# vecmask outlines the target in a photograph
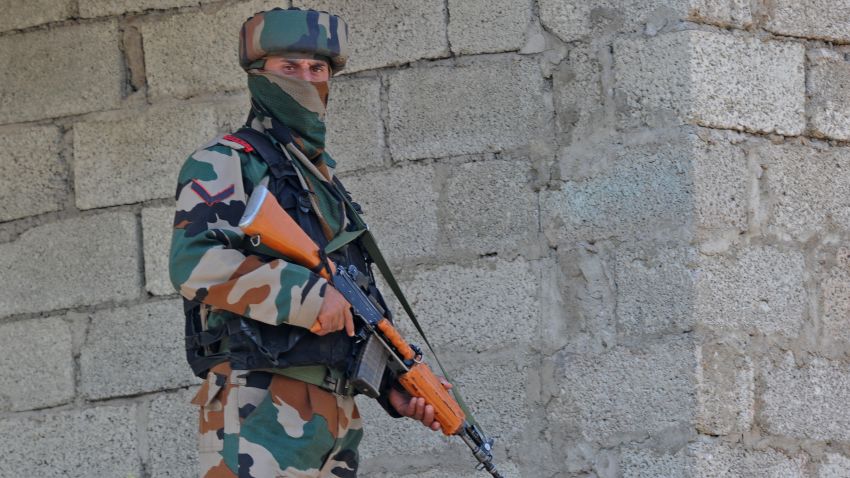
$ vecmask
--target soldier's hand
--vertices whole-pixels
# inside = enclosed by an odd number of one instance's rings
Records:
[[[336,289],[328,285],[325,292],[324,301],[317,317],[317,322],[310,330],[318,335],[324,335],[344,329],[349,337],[354,335],[354,327],[350,304]]]
[[[397,412],[403,416],[409,417],[419,421],[425,426],[435,431],[440,431],[441,425],[435,418],[434,410],[433,406],[427,404],[424,398],[413,397],[405,391],[401,391],[391,388],[388,397],[390,404],[395,408]],[[452,389],[452,385],[442,377],[438,377],[446,390]]]

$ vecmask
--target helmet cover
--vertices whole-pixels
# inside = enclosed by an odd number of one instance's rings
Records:
[[[303,10],[296,8],[284,9],[276,8],[271,10],[257,13],[244,22],[240,34],[240,65],[246,70],[263,67],[259,61],[268,55],[279,55],[290,56],[294,54],[328,60],[334,73],[341,70],[345,67],[348,57],[348,28],[346,23],[336,15],[314,10]]]

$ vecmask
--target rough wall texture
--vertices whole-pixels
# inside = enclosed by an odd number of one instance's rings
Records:
[[[359,201],[422,318],[481,422],[500,439],[496,455],[507,477],[849,477],[850,469],[850,87],[848,0],[515,0],[293,0],[294,5],[331,9],[349,20],[355,45],[350,72],[333,80],[329,139],[344,179]],[[165,261],[176,169],[189,152],[214,133],[237,127],[246,112],[246,88],[236,61],[236,27],[254,10],[291,3],[271,0],[0,1],[0,203],[0,449],[0,476],[194,477],[196,408],[188,403],[197,384],[182,359],[181,306],[169,284]],[[410,421],[390,419],[371,401],[359,400],[367,424],[361,477],[477,477],[463,443],[430,433]]]

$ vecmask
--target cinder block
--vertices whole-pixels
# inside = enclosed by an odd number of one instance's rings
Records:
[[[839,54],[835,52],[830,53],[814,60],[809,68],[808,77],[808,92],[811,98],[809,103],[810,127],[815,135],[830,138],[842,140],[850,140],[850,84],[850,64]]]
[[[394,159],[432,158],[501,150],[528,144],[551,117],[551,107],[543,98],[543,79],[536,62],[529,60],[509,60],[469,66],[416,68],[397,72],[390,79],[390,143]]]
[[[0,21],[0,31],[5,31],[15,29],[20,29],[55,21],[60,21],[69,18],[73,13],[73,0],[33,0],[25,2],[8,2],[4,7],[5,12]]]
[[[753,16],[754,12],[753,4],[748,0],[689,0],[687,3],[689,7],[688,20],[736,27],[747,27],[753,24],[754,20]]]
[[[130,12],[142,12],[147,10],[164,9],[186,6],[195,6],[199,4],[208,3],[215,0],[79,0],[79,4],[80,16],[86,18],[104,16],[119,15]]]
[[[603,143],[597,148],[578,147],[562,153],[561,177],[568,180],[557,190],[545,190],[540,193],[542,229],[550,241],[570,244],[611,238],[624,241],[643,241],[649,239],[660,239],[665,241],[686,240],[693,234],[693,181],[687,173],[693,153],[692,140],[678,136],[667,140],[660,138],[625,145]]]
[[[502,439],[502,444],[518,441],[529,421],[532,411],[528,399],[529,381],[538,374],[539,366],[531,356],[523,353],[524,347],[512,348],[507,344],[499,355],[488,357],[475,354],[465,357],[457,357],[449,364],[444,363],[454,381],[462,391],[463,397],[471,411],[487,432]]]
[[[0,422],[0,445],[6,454],[0,462],[0,476],[55,477],[80,478],[141,476],[142,471],[137,444],[135,406],[102,407],[55,413],[45,413],[38,416],[8,418]]]
[[[725,443],[720,439],[712,439],[701,436],[700,440],[688,446],[688,453],[690,457],[687,476],[700,477],[733,476],[737,477],[768,478],[804,478],[810,476],[806,471],[807,458],[801,454],[790,457],[779,451],[771,449],[761,450],[753,450],[744,448],[739,444]]]
[[[179,104],[153,108],[137,115],[116,119],[77,123],[74,128],[76,205],[81,209],[86,209],[139,202],[147,200],[174,196],[178,172],[186,157],[225,128],[221,127],[224,105],[206,104]]]
[[[622,478],[640,478],[653,477],[676,478],[690,478],[686,473],[687,459],[685,447],[674,453],[665,453],[632,445],[622,447],[620,451],[620,470]]]
[[[543,377],[544,383],[554,383],[555,393],[547,408],[547,416],[551,425],[574,430],[583,440],[597,441],[604,446],[635,438],[668,434],[673,430],[690,428],[694,413],[694,373],[696,362],[693,343],[687,338],[676,336],[644,345],[641,349],[634,350],[618,347],[599,354],[578,354],[562,352],[552,358],[553,377]],[[543,370],[551,368],[544,364]]]
[[[437,193],[435,183],[435,173],[433,167],[416,165],[408,167],[344,178],[343,183],[352,194],[355,201],[360,203],[364,210],[364,219],[369,223],[371,230],[387,259],[397,263],[406,258],[429,256],[436,254],[437,238]]]
[[[468,266],[445,265],[416,272],[410,280],[403,281],[402,288],[432,344],[441,349],[448,348],[458,351],[469,350],[478,352],[503,348],[508,337],[511,343],[520,346],[529,344],[537,335],[540,310],[537,296],[540,283],[540,276],[534,265],[519,259],[511,261],[485,259]],[[394,307],[403,336],[416,343],[420,342],[416,331],[400,307]],[[382,287],[388,297],[392,295],[388,287]]]
[[[198,475],[198,438],[197,434],[199,407],[189,402],[197,391],[195,388],[189,390],[159,395],[150,404],[146,430],[149,447],[149,469],[151,478],[183,478]]]
[[[145,279],[145,286],[147,291],[155,295],[168,295],[176,293],[170,281],[169,268],[169,254],[175,211],[175,207],[162,207],[160,208],[145,208],[142,212],[143,245],[144,249]]]
[[[768,201],[761,205],[764,211],[760,216],[769,218],[768,226],[773,233],[805,242],[815,236],[837,228],[844,231],[850,230],[850,197],[846,192],[850,171],[846,166],[850,156],[850,149],[844,147],[824,148],[814,148],[791,143],[777,145],[762,141],[756,148],[751,149],[752,156],[762,167],[764,174],[761,179],[766,185],[769,195]]]
[[[449,56],[446,29],[446,19],[445,2],[441,0],[382,0],[366,2],[358,0],[294,0],[292,6],[327,11],[340,16],[349,26],[349,32],[351,55],[350,62],[345,71],[352,72],[398,65],[421,59],[437,58]]]
[[[71,329],[60,317],[27,320],[11,323],[0,326],[0,349],[4,350],[0,358],[0,388],[3,399],[1,406],[4,410],[19,411],[55,406],[65,403],[73,399],[75,392]]]
[[[234,132],[246,124],[246,120],[251,110],[250,97],[247,93],[243,94],[234,95],[233,100],[216,102],[219,131]]]
[[[766,41],[755,38],[701,31],[684,31],[661,35],[646,40],[620,39],[614,43],[616,94],[620,96],[628,115],[643,117],[672,112],[684,121],[705,126],[799,136],[805,129],[805,50],[801,43]],[[739,58],[748,58],[746,63]]]
[[[219,92],[225,90],[247,89],[247,78],[238,61],[238,48],[239,34],[242,23],[256,12],[280,6],[280,2],[269,0],[253,0],[248,2],[225,6],[213,12],[194,12],[169,16],[159,20],[141,24],[147,78],[150,94],[154,98],[169,96],[185,98],[208,92]]]
[[[453,53],[460,55],[520,50],[525,42],[525,35],[531,16],[531,4],[525,0],[501,0],[485,2],[480,1],[448,0],[449,18],[448,30],[449,38]]]
[[[759,419],[767,433],[801,439],[824,440],[845,442],[850,440],[850,415],[845,405],[850,399],[850,370],[846,363],[830,361],[819,357],[812,358],[807,364],[797,365],[791,352],[787,352],[772,361],[766,359],[761,367],[765,388],[761,397],[762,407]]]
[[[832,41],[845,42],[850,41],[850,4],[844,0],[776,0],[770,4],[770,8],[764,28],[774,33],[791,36],[821,39]]]
[[[549,30],[565,41],[576,41],[592,34],[594,30],[612,21],[622,23],[626,18],[630,19],[630,25],[623,28],[632,29],[637,29],[641,19],[633,16],[627,10],[627,3],[638,3],[633,1],[609,0],[602,2],[586,2],[579,0],[539,0],[540,18],[542,24]],[[647,12],[655,8],[673,2],[662,0],[643,1]],[[621,8],[621,11],[612,11],[615,5]]]
[[[798,251],[784,250],[771,246],[753,246],[738,253],[736,257],[702,256],[696,274],[696,298],[694,308],[695,321],[708,328],[718,330],[758,331],[767,334],[779,334],[790,337],[796,336],[802,326],[806,310],[807,296],[804,286],[806,273],[804,255]]]
[[[449,248],[456,251],[467,251],[480,254],[505,250],[515,250],[537,237],[539,226],[538,199],[530,184],[531,171],[527,162],[523,160],[494,160],[468,163],[457,166],[452,165],[445,185],[444,198],[439,207],[441,214],[440,229]]]
[[[124,79],[124,72],[116,22],[109,22],[70,26],[0,37],[0,64],[5,65],[0,71],[0,123],[15,123],[116,108],[121,102]]]
[[[379,78],[347,79],[340,78],[331,81],[331,88],[327,119],[327,150],[338,163],[337,172],[341,173],[365,168],[383,165],[384,146],[384,129],[381,114],[381,83]]]
[[[548,29],[567,42],[578,40],[610,31],[655,33],[662,28],[669,28],[682,20],[743,27],[753,23],[753,13],[749,0],[606,0],[595,2],[588,2],[580,0],[540,0],[540,20]]]
[[[742,351],[742,347],[729,341],[705,343],[697,347],[697,403],[696,426],[700,433],[717,436],[741,434],[750,430],[754,418],[755,396],[754,366],[751,359]]]
[[[646,139],[642,135],[626,136],[616,144],[606,141],[577,144],[561,151],[560,176],[565,181],[558,189],[543,190],[540,195],[542,229],[550,241],[572,243],[610,238],[630,242],[647,240],[682,241],[692,237],[709,237],[730,232],[736,234],[747,229],[748,185],[747,163],[743,150],[731,143],[737,135],[709,133],[702,129],[692,135],[685,130]]]
[[[183,313],[180,301],[171,300],[159,302],[150,302],[139,305],[93,313],[89,332],[80,357],[81,379],[81,391],[88,399],[100,399],[124,395],[131,395],[184,386],[198,382],[187,365],[183,340]]]
[[[699,129],[696,137],[691,137],[692,155],[690,172],[693,183],[693,197],[694,221],[700,237],[710,238],[727,234],[737,235],[747,230],[747,222],[749,202],[750,176],[746,152],[737,144],[749,138],[738,133],[730,132],[718,132]]]
[[[850,474],[850,459],[842,455],[835,453],[827,453],[824,458],[818,469],[818,473],[817,478],[841,478]]]
[[[848,315],[850,311],[850,272],[845,265],[838,264],[822,275],[819,280],[821,297],[822,311],[821,322],[823,329],[823,337],[829,341],[845,347],[850,343],[850,329],[847,325]],[[846,257],[850,257],[850,251],[844,249],[842,254]]]
[[[62,209],[67,186],[67,175],[59,157],[61,134],[56,127],[20,127],[3,129],[0,133],[0,202],[3,206],[0,210],[0,222]]]
[[[16,241],[0,245],[0,283],[5,284],[0,290],[0,309],[3,315],[45,311],[100,303],[111,300],[127,300],[139,297],[141,289],[141,266],[138,259],[138,228],[136,218],[130,213],[116,212],[60,221],[35,227],[23,233]]]
[[[623,245],[616,250],[613,268],[616,291],[617,331],[621,336],[636,337],[670,333],[680,333],[693,328],[694,284],[692,268],[699,254],[691,247],[656,246],[648,245],[642,247]]]

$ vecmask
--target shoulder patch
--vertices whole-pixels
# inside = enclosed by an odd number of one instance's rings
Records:
[[[253,152],[254,148],[248,142],[241,139],[235,136],[231,135],[225,135],[219,139],[218,143],[229,147],[235,150],[241,150],[247,153]]]

